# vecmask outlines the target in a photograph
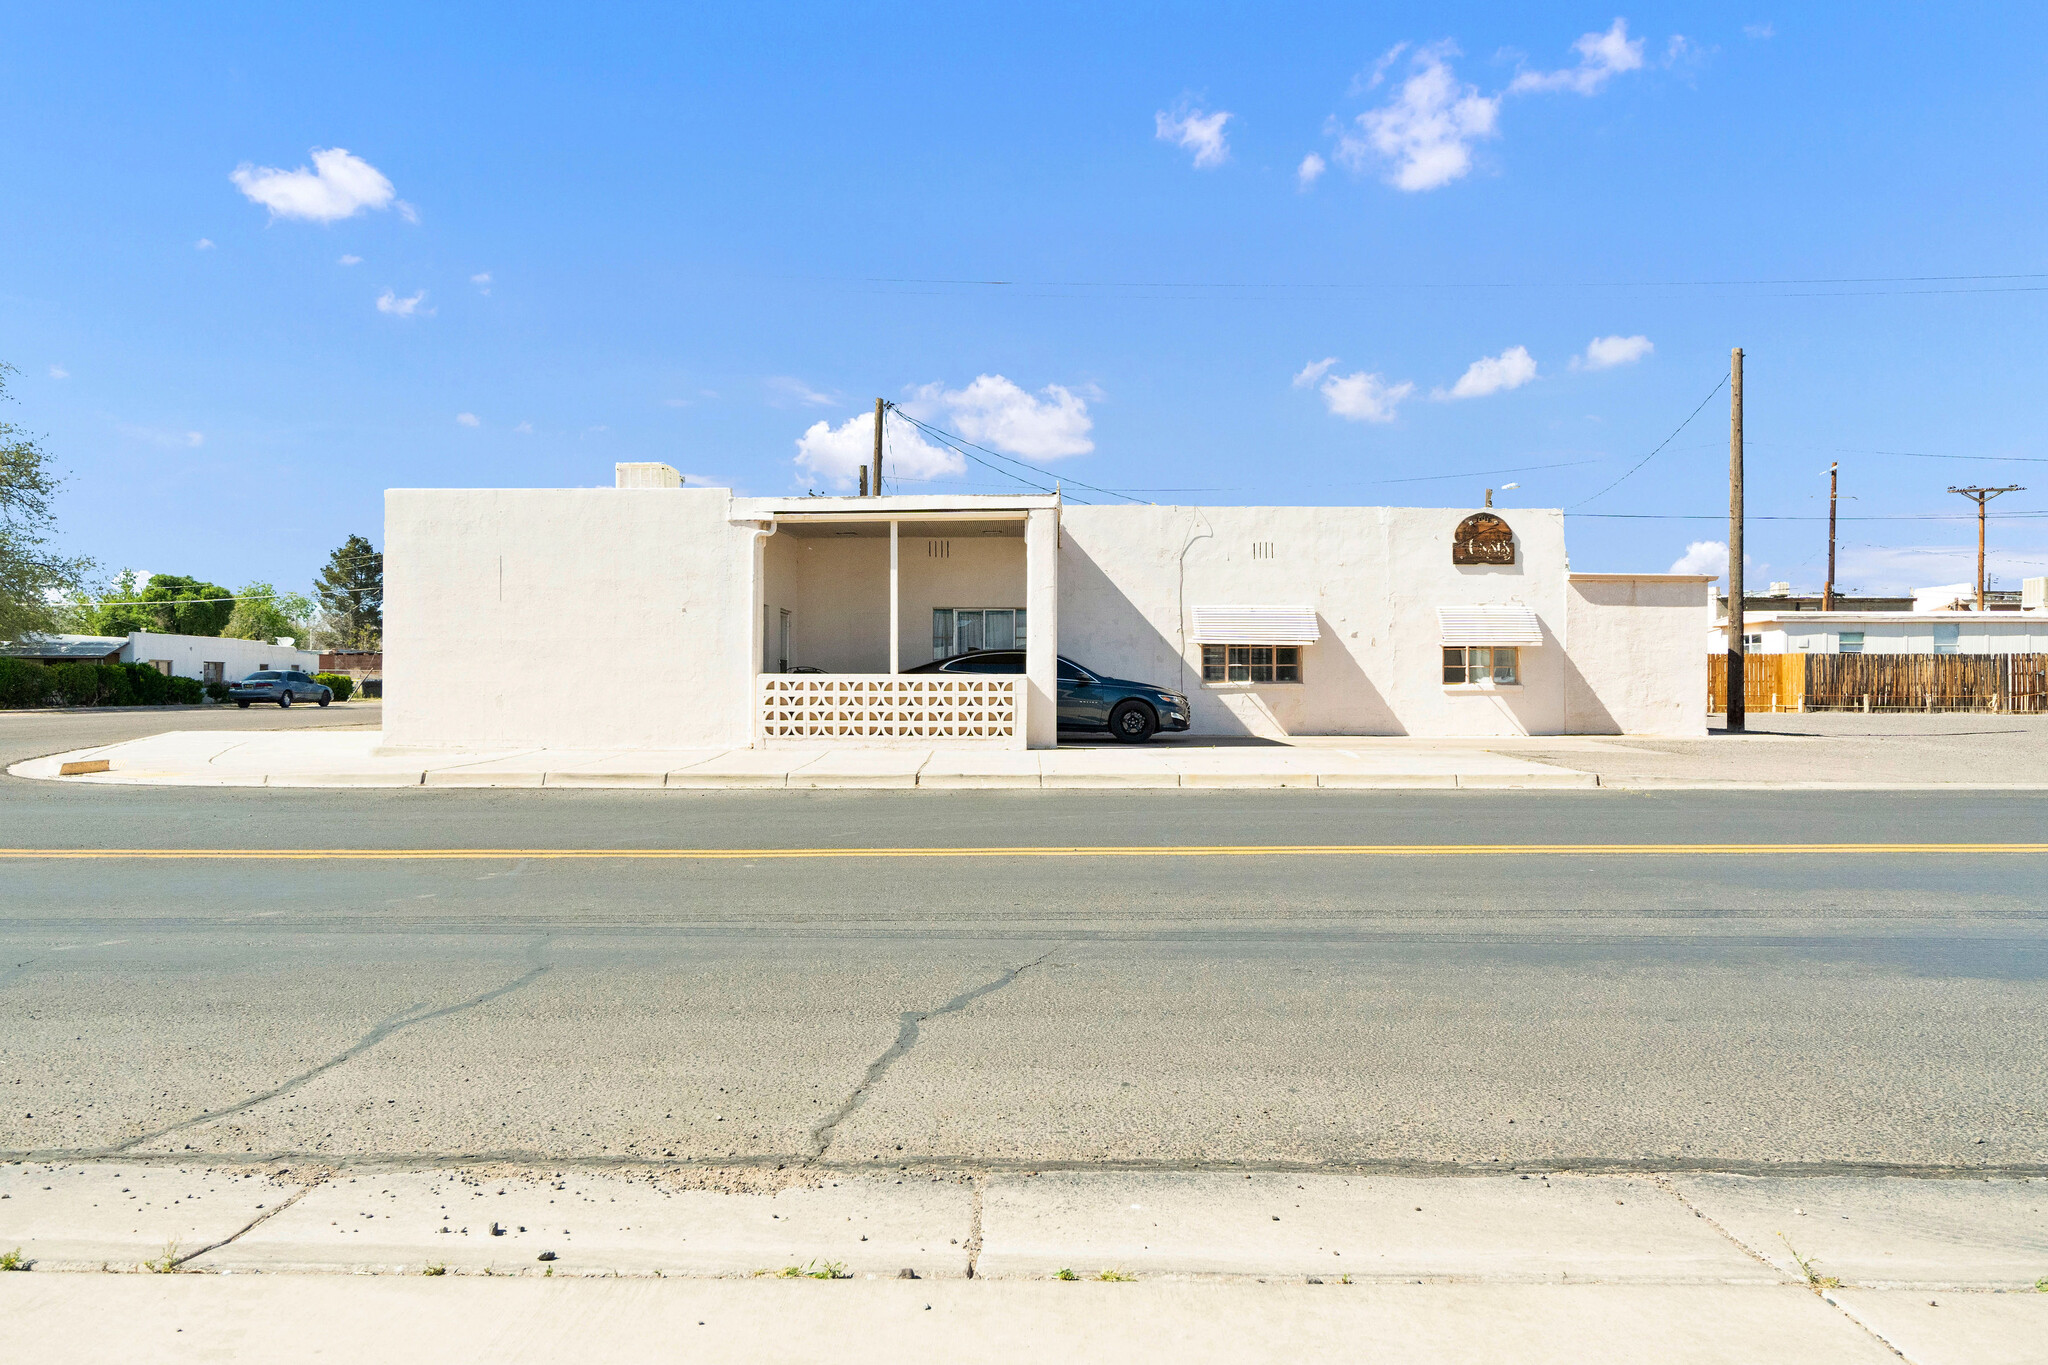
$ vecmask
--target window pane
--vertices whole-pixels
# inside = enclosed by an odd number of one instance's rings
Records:
[[[983,648],[982,613],[978,611],[955,611],[955,652],[962,653],[978,651]]]
[[[952,609],[934,609],[932,615],[932,644],[935,659],[946,657],[953,652],[952,645],[954,630],[954,614]]]
[[[1275,649],[1275,679],[1280,682],[1299,683],[1300,679],[1299,647],[1280,647]]]
[[[1447,685],[1460,685],[1466,682],[1465,651],[1462,647],[1444,647],[1442,651],[1443,659],[1443,682]]]
[[[1015,647],[1014,632],[1014,612],[1006,610],[989,610],[984,615],[984,647],[990,649],[1009,649]]]
[[[1027,643],[1027,613],[1025,609],[1017,609],[1014,613],[1015,622],[1014,643],[1015,647],[1022,649]]]
[[[1205,682],[1225,681],[1225,649],[1222,645],[1203,644],[1202,649],[1202,675]]]
[[[1252,647],[1251,652],[1251,679],[1255,682],[1269,683],[1273,681],[1273,649],[1269,647]]]
[[[1250,648],[1243,646],[1227,646],[1228,667],[1227,674],[1227,681],[1241,682],[1250,680]]]
[[[1492,680],[1497,684],[1513,684],[1517,682],[1518,649],[1513,648],[1494,648],[1493,653]]]

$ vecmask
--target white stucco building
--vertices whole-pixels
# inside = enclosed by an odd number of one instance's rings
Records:
[[[202,681],[235,681],[253,672],[268,669],[318,671],[320,653],[280,643],[221,636],[202,636],[136,631],[123,636],[43,635],[0,646],[0,654],[52,663],[77,662],[116,662],[149,664],[167,675],[193,678]]]
[[[1053,496],[734,497],[728,489],[686,487],[664,466],[622,466],[611,490],[391,490],[386,497],[385,742],[388,746],[739,747],[787,742],[973,741],[1045,748],[1055,744],[1059,654],[1104,674],[1151,683],[1189,698],[1192,735],[1498,736],[1574,733],[1705,734],[1707,577],[1570,573],[1560,511],[1403,508],[1076,506]],[[901,671],[966,648],[1022,648],[1023,676],[961,679]]]

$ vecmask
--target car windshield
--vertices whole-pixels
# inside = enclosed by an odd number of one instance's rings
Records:
[[[1024,669],[1024,656],[1018,651],[991,651],[971,655],[957,659],[947,666],[947,671],[959,673],[1002,674],[1021,673]]]
[[[245,678],[244,682],[256,682],[277,681],[280,675],[274,672],[256,672]]]

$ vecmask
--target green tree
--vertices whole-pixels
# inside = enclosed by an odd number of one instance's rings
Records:
[[[342,649],[378,649],[381,645],[383,588],[383,557],[364,536],[352,535],[334,551],[316,579],[315,590],[326,633],[334,647]]]
[[[0,640],[57,630],[63,597],[82,591],[83,578],[92,568],[90,560],[60,556],[49,548],[55,518],[49,506],[60,482],[51,468],[49,454],[13,424],[0,421]],[[0,399],[6,399],[6,378],[16,370],[0,362]]]
[[[232,613],[222,634],[229,637],[269,641],[288,636],[303,647],[310,637],[309,622],[313,614],[313,604],[306,596],[296,593],[280,593],[270,583],[252,582],[238,588]]]

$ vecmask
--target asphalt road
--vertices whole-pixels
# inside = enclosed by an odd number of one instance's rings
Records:
[[[524,1163],[1087,1165],[1569,1166],[2048,1169],[2048,855],[2011,853],[1771,852],[1772,843],[2024,842],[2048,839],[2048,797],[2028,794],[1172,792],[668,792],[84,788],[0,778],[0,846],[45,850],[528,850],[479,858],[16,858],[0,861],[0,1155],[110,1153],[333,1161],[497,1158]],[[161,728],[280,723],[279,715],[0,716],[0,762]],[[1222,845],[1516,845],[1664,845],[1638,854],[1449,852],[1414,856],[1192,854]],[[768,856],[776,850],[1068,846],[1157,846],[1156,856]],[[717,859],[557,856],[582,849],[761,850]],[[373,714],[294,710],[283,724],[375,723]]]

